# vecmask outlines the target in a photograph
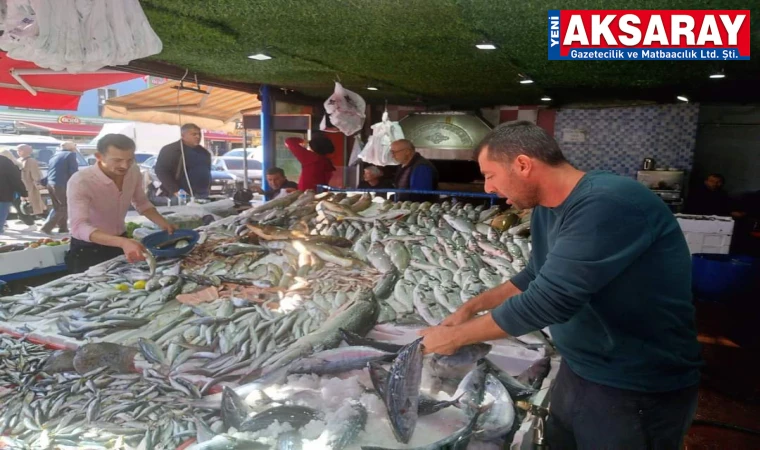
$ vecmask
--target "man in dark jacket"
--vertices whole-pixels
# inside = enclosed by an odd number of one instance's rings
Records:
[[[438,189],[438,172],[431,162],[417,153],[415,147],[412,142],[406,139],[402,139],[393,142],[390,149],[393,159],[401,165],[396,174],[394,184],[397,189],[416,190],[425,190],[429,191]],[[396,201],[409,201],[420,202],[429,201],[433,202],[438,201],[439,197],[435,195],[410,194],[401,192],[396,195]]]
[[[78,171],[78,164],[76,154],[77,151],[76,144],[72,142],[65,142],[54,156],[48,161],[47,188],[51,200],[52,206],[51,210],[46,221],[42,226],[41,231],[46,234],[52,234],[54,228],[58,227],[58,233],[68,233],[67,188],[67,184],[72,175]]]
[[[267,185],[270,188],[266,191],[262,190],[260,186],[254,186],[253,189],[258,193],[265,196],[267,201],[271,200],[287,193],[290,193],[298,189],[298,184],[287,179],[284,170],[278,167],[271,167],[266,172]]]
[[[156,175],[161,183],[157,195],[170,198],[176,196],[180,190],[184,190],[188,195],[197,198],[208,198],[211,181],[211,154],[200,144],[201,138],[201,130],[197,125],[189,123],[181,126],[181,140],[164,146],[160,151],[155,168]]]
[[[723,188],[724,182],[724,176],[714,173],[708,176],[701,185],[697,186],[694,191],[689,193],[684,210],[686,214],[728,216],[731,211],[731,206],[728,194]]]
[[[17,194],[24,200],[27,195],[27,192],[21,178],[21,173],[19,168],[11,161],[8,158],[0,157],[0,234],[4,231],[5,223],[16,194]]]

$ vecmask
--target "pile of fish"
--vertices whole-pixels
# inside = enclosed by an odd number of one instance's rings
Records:
[[[485,354],[465,355],[466,363],[483,371],[485,395],[443,399],[419,398],[419,348],[367,341],[363,337],[379,322],[419,326],[436,325],[470,298],[509,279],[528,264],[530,213],[446,202],[440,204],[379,202],[366,195],[294,193],[201,228],[201,242],[188,258],[131,264],[119,257],[75,277],[67,277],[18,295],[0,298],[0,320],[24,324],[28,331],[65,336],[90,351],[82,370],[64,363],[68,371],[56,371],[50,361],[63,361],[58,354],[41,367],[42,350],[21,346],[30,354],[3,364],[13,369],[0,382],[17,391],[0,399],[0,407],[13,412],[4,427],[12,437],[30,444],[74,440],[70,429],[88,421],[113,423],[97,437],[77,433],[77,438],[109,448],[115,435],[128,447],[149,440],[170,446],[191,435],[214,444],[198,448],[223,448],[235,439],[250,440],[251,436],[219,435],[224,431],[251,433],[249,425],[242,430],[215,416],[224,393],[244,397],[299,376],[340,376],[362,370],[387,408],[389,428],[400,443],[407,443],[414,432],[415,412],[452,406],[467,413],[460,435],[485,440],[509,433],[501,414],[510,404],[489,380],[496,379],[512,399],[533,395],[536,386],[516,381],[485,360],[475,365]],[[426,373],[454,389],[471,369],[451,373],[448,366],[457,359],[426,357]],[[355,428],[375,411],[348,402],[338,416]],[[526,348],[552,348],[544,336],[538,331],[515,341]],[[83,408],[84,413],[60,425],[68,408]],[[333,444],[325,448],[344,448],[352,439]],[[129,289],[136,282],[144,282],[144,289]],[[115,347],[91,347],[96,344],[114,343]],[[213,433],[198,423],[212,423]],[[198,303],[195,296],[213,293]],[[35,374],[34,383],[20,374]],[[147,390],[149,399],[136,395]],[[144,433],[147,419],[151,435]],[[48,409],[57,404],[54,416]]]
[[[543,358],[515,379],[499,369],[486,358],[492,346],[485,344],[467,346],[450,356],[422,357],[421,339],[404,346],[374,341],[347,332],[342,334],[348,346],[322,352],[290,364],[288,371],[278,380],[258,381],[254,391],[248,385],[237,389],[225,388],[219,399],[224,432],[213,436],[199,434],[193,449],[249,448],[324,448],[336,450],[351,448],[386,450],[400,448],[438,449],[443,448],[467,448],[469,443],[501,442],[515,430],[524,412],[516,408],[514,401],[532,396],[549,371],[549,358]],[[430,376],[435,366],[437,376],[452,376],[455,388],[451,395],[436,393],[428,387],[422,388],[423,378]],[[309,389],[309,381],[318,383],[318,389]],[[357,382],[360,388],[355,390],[352,382]],[[432,433],[432,424],[440,425]],[[338,385],[329,390],[330,384]]]

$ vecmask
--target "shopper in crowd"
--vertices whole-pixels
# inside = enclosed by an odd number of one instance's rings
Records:
[[[262,190],[260,186],[254,186],[253,189],[259,194],[264,195],[267,201],[292,192],[298,189],[298,184],[292,181],[288,180],[283,169],[276,167],[271,167],[266,172],[266,178],[269,189],[266,191]]]
[[[688,195],[683,213],[702,215],[707,215],[728,216],[731,212],[731,202],[728,194],[724,189],[725,179],[721,174],[713,173],[706,177],[704,181],[691,192]]]
[[[109,134],[102,137],[97,144],[97,163],[84,169],[73,176],[68,185],[68,198],[72,227],[72,237],[70,250],[66,256],[67,268],[73,273],[80,273],[93,266],[118,256],[123,253],[129,262],[136,262],[145,259],[145,249],[141,243],[126,236],[125,219],[130,205],[162,229],[171,233],[175,229],[156,209],[147,198],[142,185],[142,177],[134,159],[135,147],[134,141],[128,137],[120,134]]]
[[[547,443],[551,448],[608,449],[679,448],[696,410],[701,361],[692,301],[690,254],[683,234],[668,206],[644,186],[630,179],[605,172],[581,172],[567,162],[555,140],[537,125],[526,121],[505,123],[491,131],[477,147],[476,158],[485,177],[485,191],[507,198],[508,203],[519,209],[533,208],[531,226],[533,250],[526,268],[504,284],[471,299],[439,325],[422,331],[425,352],[449,355],[464,345],[534,332],[548,326],[562,361],[551,391],[551,413],[547,427]]]
[[[333,142],[322,133],[316,133],[308,143],[308,149],[303,146],[305,140],[295,137],[289,138],[285,140],[285,145],[294,155],[301,165],[301,172],[298,183],[298,188],[303,191],[311,189],[316,190],[317,185],[328,185],[335,168],[332,161],[326,156],[334,152]]]
[[[78,170],[78,163],[76,155],[77,149],[76,144],[72,142],[65,142],[56,154],[51,157],[48,163],[48,173],[46,178],[42,183],[47,186],[48,193],[51,199],[52,207],[46,221],[42,226],[41,231],[46,234],[53,234],[53,229],[57,227],[59,233],[68,233],[68,227],[67,186],[70,179]]]
[[[28,215],[24,213],[24,208],[22,208],[22,201],[18,193],[13,196],[12,205],[16,212],[17,218],[30,228],[35,226],[35,215]],[[9,160],[21,170],[23,169],[23,164],[9,149],[5,148],[0,151],[0,156],[1,156]]]
[[[400,164],[396,174],[394,184],[397,189],[408,190],[416,190],[433,191],[438,189],[438,174],[437,170],[432,163],[417,152],[413,143],[410,140],[404,139],[394,141],[391,145],[390,152],[394,160]],[[438,201],[438,196],[434,195],[418,194],[414,194],[399,192],[395,198],[398,201],[414,201],[416,202],[433,201]]]
[[[211,167],[212,157],[210,152],[201,145],[201,129],[195,124],[189,123],[181,126],[181,139],[165,146],[161,149],[155,166],[155,171],[160,183],[157,194],[160,197],[170,198],[177,197],[180,190],[184,190],[189,198],[191,195],[196,198],[207,198],[210,192],[211,176]]]
[[[27,193],[21,178],[21,173],[19,168],[14,161],[7,157],[0,157],[0,233],[4,232],[7,218],[14,200],[17,196],[25,200]]]
[[[17,147],[17,153],[22,166],[22,180],[28,193],[27,197],[31,207],[33,216],[39,216],[44,212],[45,207],[40,190],[41,190],[40,184],[42,179],[42,174],[37,161],[33,156],[33,148],[25,143]]]
[[[393,189],[393,185],[391,181],[383,178],[383,172],[379,167],[371,165],[363,169],[363,181],[359,183],[358,188],[361,189]],[[377,193],[376,195],[387,199],[387,193]]]

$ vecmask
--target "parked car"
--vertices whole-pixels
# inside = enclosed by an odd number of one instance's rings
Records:
[[[241,157],[235,157],[223,156],[215,159],[213,164],[222,168],[226,172],[234,176],[236,181],[242,181],[244,178],[244,159]],[[250,158],[247,160],[248,172],[248,177],[249,183],[260,182],[262,178],[262,162]]]
[[[211,198],[226,198],[231,197],[236,187],[235,178],[230,174],[225,172],[223,168],[217,165],[212,165],[210,195]],[[158,156],[152,155],[140,165],[143,176],[145,190],[149,198],[154,197],[159,183],[158,177],[155,172],[155,166]]]
[[[255,159],[261,161],[263,157],[262,148],[260,147],[255,147],[253,148],[247,148],[246,150],[248,159]],[[244,158],[244,149],[234,149],[222,155],[222,157],[229,157]]]
[[[30,145],[33,149],[33,157],[38,161],[43,178],[47,177],[48,162],[64,142],[49,136],[31,135],[0,135],[0,148],[9,148],[13,155],[18,158],[18,155],[15,149],[18,145],[25,144]],[[89,165],[86,159],[77,151],[77,161],[80,169]],[[47,207],[51,207],[52,203],[46,189],[42,189],[41,194]]]

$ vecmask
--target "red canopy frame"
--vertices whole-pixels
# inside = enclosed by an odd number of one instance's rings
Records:
[[[58,72],[40,68],[31,62],[17,60],[7,57],[6,53],[0,51],[0,105],[19,107],[60,110],[76,110],[81,96],[85,91],[141,77],[142,75],[106,69],[95,72],[73,74],[66,72]]]

